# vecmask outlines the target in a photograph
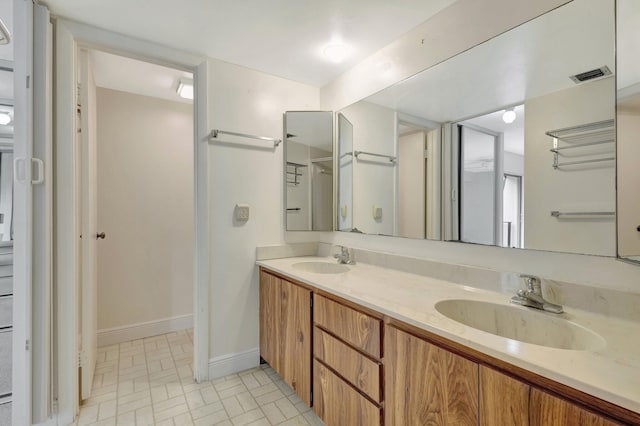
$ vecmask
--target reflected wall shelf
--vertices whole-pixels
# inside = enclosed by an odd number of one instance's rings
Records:
[[[299,177],[304,175],[300,171],[301,168],[307,167],[307,165],[298,163],[291,162],[287,161],[286,166],[287,184],[291,184],[297,186],[300,184]]]
[[[612,119],[576,126],[554,130],[546,132],[547,135],[553,138],[553,148],[549,150],[554,154],[553,163],[553,168],[556,169],[566,166],[570,166],[615,161],[615,155],[608,155],[607,157],[591,158],[580,160],[561,162],[559,158],[563,152],[570,151],[575,152],[574,157],[589,156],[594,153],[581,153],[579,149],[583,148],[615,143],[615,121]],[[606,154],[613,154],[615,150],[612,150]]]

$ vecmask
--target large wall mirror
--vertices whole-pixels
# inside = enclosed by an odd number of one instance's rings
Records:
[[[333,231],[334,203],[333,113],[328,111],[289,111],[284,114],[285,184],[286,231]]]
[[[618,250],[619,256],[640,264],[640,197],[637,192],[640,181],[640,19],[640,3],[636,0],[618,0],[616,9],[617,13],[617,140]]]
[[[615,130],[616,71],[615,52],[615,0],[575,0],[339,111],[337,119],[337,164],[339,180],[337,219],[338,230],[405,237],[610,256],[616,255]]]

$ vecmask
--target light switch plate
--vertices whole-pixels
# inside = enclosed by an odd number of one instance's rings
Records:
[[[380,220],[382,217],[382,209],[381,207],[373,206],[372,213],[373,219],[376,220]]]
[[[237,221],[248,221],[250,216],[250,206],[247,204],[236,204],[235,209],[235,217]]]

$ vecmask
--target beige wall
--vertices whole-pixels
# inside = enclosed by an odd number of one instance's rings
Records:
[[[107,239],[98,241],[98,330],[192,314],[193,310],[193,226],[193,122],[191,105],[99,88],[97,92],[98,168],[98,230],[107,234]]]
[[[396,163],[392,163],[383,158],[377,158],[364,155],[353,160],[353,226],[364,233],[390,235],[395,234],[396,200]],[[362,151],[391,156],[396,156],[397,118],[393,110],[365,101],[361,101],[340,111],[353,124],[353,151]],[[382,217],[374,220],[373,211],[374,206],[382,209]]]
[[[425,185],[425,148],[426,134],[421,131],[406,135],[400,136],[398,146],[398,237],[425,238],[425,227],[426,223],[425,210],[425,200],[426,196]]]
[[[525,101],[526,117],[525,124],[524,235],[524,248],[588,254],[614,256],[616,252],[616,228],[614,216],[583,219],[560,219],[550,216],[550,211],[615,211],[615,173],[614,162],[600,163],[594,165],[566,167],[556,170],[552,169],[553,155],[549,150],[552,146],[552,138],[544,134],[547,131],[611,119],[614,114],[614,103],[615,81],[613,77],[581,84],[569,89]],[[581,148],[570,153],[573,157],[559,158],[563,162],[603,158],[615,156],[613,143],[592,148]]]

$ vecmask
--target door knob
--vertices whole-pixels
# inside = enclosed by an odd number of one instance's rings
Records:
[[[106,237],[106,236],[105,232],[100,232],[102,233],[97,233],[96,236],[97,239],[105,239]]]

